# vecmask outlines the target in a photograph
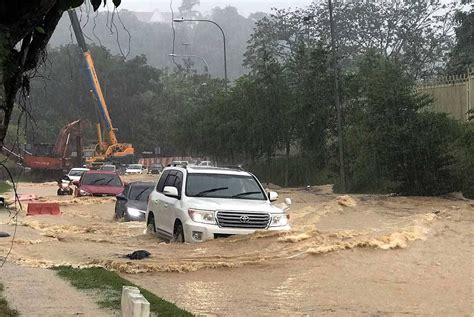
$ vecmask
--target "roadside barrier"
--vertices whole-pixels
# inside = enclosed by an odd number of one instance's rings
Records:
[[[60,215],[61,213],[58,203],[29,203],[27,209],[27,216],[42,215]]]
[[[140,292],[140,291],[137,287],[127,286],[123,286],[122,290],[121,305],[121,317],[150,317],[150,304],[144,297]]]

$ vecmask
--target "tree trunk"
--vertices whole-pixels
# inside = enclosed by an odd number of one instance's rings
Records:
[[[27,0],[23,1],[8,1],[2,4],[0,12],[0,77],[1,81],[0,104],[0,145],[3,145],[7,132],[18,91],[23,87],[26,93],[29,94],[29,78],[26,73],[38,66],[39,60],[63,13],[56,0],[48,0],[38,1]],[[21,47],[19,51],[16,48],[21,41]]]
[[[2,90],[0,108],[0,145],[2,146],[7,133],[8,127],[11,117],[17,92],[19,90],[21,83],[21,71],[17,61],[18,59],[18,51],[11,49],[4,52],[3,61],[1,66],[2,74]]]
[[[286,148],[285,165],[285,176],[284,183],[285,187],[288,187],[289,168],[290,154],[290,144],[289,140],[287,140],[286,144]]]

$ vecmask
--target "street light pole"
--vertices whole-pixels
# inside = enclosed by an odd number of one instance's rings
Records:
[[[209,70],[209,66],[207,62],[203,57],[196,55],[185,55],[173,54],[169,54],[170,57],[181,57],[185,58],[187,57],[192,58],[196,58],[201,60],[205,65],[205,71],[207,74]]]
[[[339,95],[339,87],[338,68],[337,59],[335,25],[333,15],[333,9],[332,0],[328,0],[329,13],[330,19],[330,24],[331,42],[332,50],[333,66],[334,78],[335,100],[335,104],[337,115],[338,138],[339,163],[340,167],[341,191],[344,192],[346,191],[345,180],[344,153],[343,147],[342,114]]]
[[[184,22],[206,22],[211,23],[217,26],[222,34],[223,39],[223,43],[224,63],[224,72],[225,86],[227,89],[227,80],[228,82],[227,73],[227,68],[226,39],[225,34],[221,26],[217,23],[211,20],[205,19],[186,19],[182,18],[180,19],[173,19],[173,22],[179,22],[177,23]]]

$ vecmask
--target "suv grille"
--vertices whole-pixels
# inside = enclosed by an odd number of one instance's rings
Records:
[[[220,227],[231,228],[236,228],[259,229],[264,229],[268,227],[270,219],[270,215],[267,213],[254,213],[250,212],[230,211],[218,211],[217,214],[217,222]]]

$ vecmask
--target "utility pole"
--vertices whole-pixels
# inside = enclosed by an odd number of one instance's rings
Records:
[[[337,115],[338,144],[339,157],[340,173],[340,181],[341,191],[346,192],[345,175],[344,157],[343,140],[342,113],[341,109],[339,93],[338,63],[337,60],[336,37],[335,24],[333,14],[333,7],[332,0],[328,0],[329,13],[330,19],[330,24],[331,42],[332,50],[333,66],[334,78],[335,100],[335,104]]]

